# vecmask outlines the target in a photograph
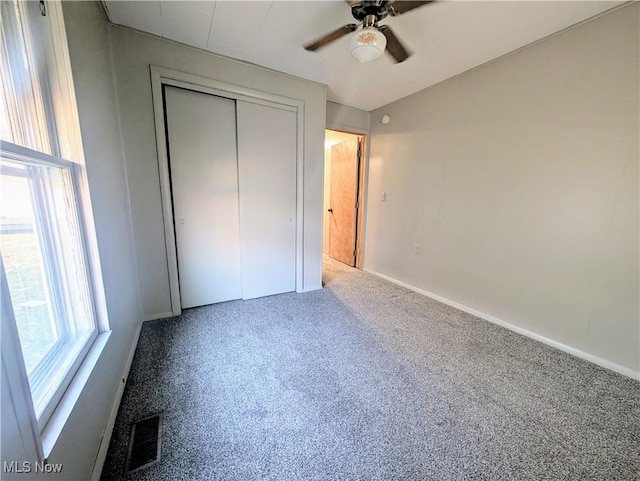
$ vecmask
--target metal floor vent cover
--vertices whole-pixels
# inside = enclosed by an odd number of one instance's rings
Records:
[[[126,461],[125,475],[154,465],[160,462],[161,453],[162,413],[158,413],[143,419],[139,420],[132,425],[128,448],[127,463]]]

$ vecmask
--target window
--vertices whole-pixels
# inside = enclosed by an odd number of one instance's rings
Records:
[[[35,421],[42,432],[82,362],[102,328],[97,315],[95,290],[90,269],[96,265],[88,255],[87,227],[90,211],[85,192],[86,180],[63,22],[60,5],[52,2],[16,1],[2,0],[0,4],[2,10],[0,80],[0,134],[2,141],[0,156],[0,243],[2,278],[1,302],[10,309],[3,308],[3,328],[8,325],[17,331],[32,402]]]

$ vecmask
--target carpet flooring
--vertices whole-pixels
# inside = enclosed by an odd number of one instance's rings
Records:
[[[326,259],[323,290],[300,294],[293,293],[246,301],[236,301],[186,310],[180,317],[145,322],[121,404],[101,480],[619,480],[640,480],[640,383],[541,344],[366,273]],[[125,477],[127,444],[132,421],[163,411],[162,462]]]

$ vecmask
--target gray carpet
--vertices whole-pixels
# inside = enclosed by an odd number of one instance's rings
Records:
[[[103,472],[102,480],[503,480],[640,480],[640,383],[568,355],[335,261],[325,262],[325,290],[301,294],[287,294],[248,301],[236,301],[187,310],[180,317],[145,323],[123,398]],[[127,444],[131,422],[159,411],[164,411],[163,457],[160,464],[124,477]]]

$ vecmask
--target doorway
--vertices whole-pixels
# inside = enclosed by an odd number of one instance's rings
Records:
[[[323,252],[330,257],[352,267],[361,268],[361,263],[362,200],[363,184],[365,136],[363,135],[327,129],[325,133],[325,155]]]

